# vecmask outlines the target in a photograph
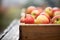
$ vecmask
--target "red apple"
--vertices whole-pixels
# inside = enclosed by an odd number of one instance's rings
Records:
[[[52,7],[47,7],[46,9],[45,7],[45,12],[51,17],[53,17],[53,12]]]
[[[58,7],[54,7],[53,10],[53,12],[58,11],[60,9]]]
[[[54,14],[54,16],[59,15],[60,15],[60,11],[55,11]]]
[[[51,21],[52,24],[60,24],[60,15],[56,15],[58,16],[54,16]]]
[[[31,14],[32,11],[36,9],[35,6],[29,6],[26,11],[26,13]]]
[[[49,19],[44,15],[39,15],[35,20],[35,24],[48,24],[49,23]]]
[[[33,10],[31,13],[31,14],[35,19],[38,15],[39,16],[40,13],[39,10]]]
[[[40,13],[43,12],[43,8],[41,7],[37,7],[37,9]]]
[[[29,14],[27,14],[25,20],[25,24],[34,24],[34,18]]]
[[[25,23],[25,18],[23,17],[21,17],[20,21],[21,23]]]

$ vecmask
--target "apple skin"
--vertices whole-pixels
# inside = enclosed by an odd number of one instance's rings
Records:
[[[35,20],[35,24],[48,24],[49,23],[49,19],[44,15],[39,15]]]
[[[60,15],[56,15],[58,16],[54,16],[51,21],[52,24],[60,24],[59,21],[60,23]],[[57,21],[57,19],[58,19],[58,20]]]
[[[58,7],[54,7],[53,10],[53,12],[58,11],[59,11],[59,8]]]
[[[22,17],[21,16],[20,23],[25,23],[25,19],[26,18]]]
[[[27,14],[31,14],[32,11],[36,9],[36,7],[34,6],[29,6],[26,11]]]
[[[45,15],[50,21],[50,16],[45,12],[43,12],[39,15]]]
[[[41,7],[38,7],[36,8],[40,13],[43,12],[43,8]]]
[[[47,7],[47,9],[46,7],[44,11],[51,17],[53,17],[53,12],[52,7]]]
[[[26,24],[34,24],[34,19],[30,14],[26,14],[25,23]]]
[[[31,13],[31,15],[35,18],[40,15],[40,14],[39,10],[33,10]]]
[[[54,14],[54,16],[60,15],[60,11],[55,11]]]
[[[37,18],[37,16],[39,16],[42,11],[43,13],[43,9],[41,7],[37,7],[36,9],[31,12],[31,16],[32,14],[33,18]]]

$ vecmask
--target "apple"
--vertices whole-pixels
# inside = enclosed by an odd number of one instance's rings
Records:
[[[34,24],[34,19],[30,14],[26,14],[25,20],[25,24]]]
[[[21,17],[20,21],[21,23],[25,23],[25,18],[23,17]]]
[[[55,11],[54,14],[54,16],[59,15],[60,15],[60,11]]]
[[[49,19],[44,15],[39,15],[35,20],[35,24],[48,24],[49,23]]]
[[[60,9],[58,7],[54,7],[53,10],[53,12],[58,11]]]
[[[39,16],[40,13],[39,10],[33,10],[31,13],[31,16],[32,14],[33,18],[37,18],[35,17]]]
[[[28,14],[31,14],[32,11],[36,9],[35,6],[29,6],[26,10],[27,15]]]
[[[43,13],[40,13],[40,15],[45,15],[50,21],[50,16],[45,12],[41,12]]]
[[[43,12],[43,8],[41,7],[38,7],[36,8],[40,13]]]
[[[56,24],[60,24],[60,20],[56,22],[54,23]]]
[[[54,16],[51,21],[52,24],[60,24],[60,15],[56,15],[58,16]]]
[[[46,7],[44,11],[51,17],[53,17],[53,12],[52,7],[47,7],[47,9]]]

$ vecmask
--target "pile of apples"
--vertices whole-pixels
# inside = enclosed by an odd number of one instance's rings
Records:
[[[60,8],[56,7],[51,8],[53,7],[48,7],[44,8],[40,7],[30,6],[25,10],[25,17],[21,17],[20,21],[21,23],[30,24],[60,24]]]

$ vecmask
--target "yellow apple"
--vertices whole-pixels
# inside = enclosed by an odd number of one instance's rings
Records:
[[[52,7],[47,7],[47,9],[46,7],[44,11],[51,17],[53,17],[53,12]]]
[[[35,20],[35,24],[48,24],[49,23],[49,19],[44,15],[39,15]]]

